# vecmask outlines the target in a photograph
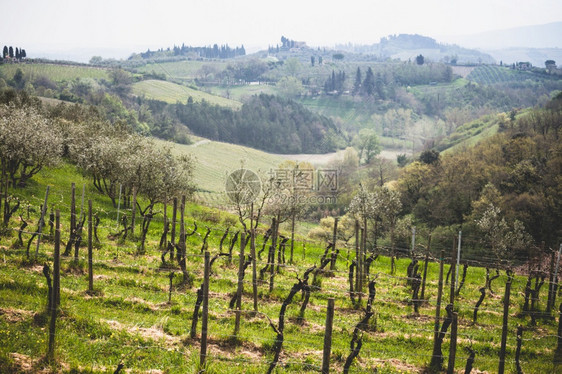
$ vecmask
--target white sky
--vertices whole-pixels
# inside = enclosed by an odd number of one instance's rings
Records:
[[[243,44],[249,52],[279,43],[281,35],[300,41],[306,41],[309,46],[332,46],[337,43],[373,44],[383,36],[401,33],[415,33],[437,38],[446,35],[463,35],[527,25],[534,25],[562,21],[562,1],[558,0],[350,0],[336,2],[311,0],[280,0],[273,2],[265,0],[161,0],[157,1],[139,0],[0,0],[0,45],[20,46],[28,51],[28,56],[33,57],[33,50],[64,50],[125,48],[124,58],[135,51],[185,44],[195,46],[227,43],[233,47]]]

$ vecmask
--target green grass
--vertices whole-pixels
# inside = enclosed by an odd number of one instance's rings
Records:
[[[504,67],[492,65],[479,65],[467,77],[467,79],[481,84],[491,84],[508,82],[521,81],[534,77],[531,73],[514,70],[508,67]]]
[[[195,102],[201,102],[203,99],[211,104],[229,107],[235,109],[240,108],[242,104],[237,101],[228,99],[201,91],[192,88],[167,81],[153,80],[144,80],[133,85],[133,93],[138,96],[145,96],[146,98],[158,100],[173,104],[179,102],[186,103],[189,97],[192,97]]]
[[[92,67],[55,64],[39,63],[23,63],[19,64],[4,64],[0,65],[0,71],[6,78],[11,79],[19,67],[22,70],[25,77],[33,79],[43,76],[47,77],[53,81],[57,82],[64,81],[71,81],[79,78],[88,78],[96,80],[109,79],[108,73],[107,69]]]
[[[212,93],[219,96],[225,97],[229,97],[233,100],[244,102],[245,99],[254,95],[265,94],[272,95],[276,95],[277,93],[276,87],[271,85],[242,85],[238,86],[231,86],[227,88],[222,87],[218,86],[211,87]]]
[[[169,78],[174,80],[191,81],[200,76],[199,70],[205,65],[213,66],[217,71],[221,71],[226,68],[229,62],[219,61],[178,61],[176,62],[168,62],[149,64],[136,68],[135,70],[140,73],[151,73],[164,74]]]
[[[190,145],[183,145],[172,143],[158,141],[159,143],[170,145],[176,154],[192,154],[196,159],[194,174],[195,182],[199,189],[196,194],[197,198],[212,205],[221,205],[226,201],[224,196],[226,177],[228,173],[238,169],[243,166],[257,173],[267,174],[271,170],[275,169],[279,164],[285,160],[282,156],[265,153],[265,152],[238,145],[207,140],[202,138],[194,137],[194,144]]]
[[[499,126],[497,122],[497,116],[486,116],[476,120],[472,121],[461,126],[456,129],[446,138],[440,141],[436,148],[440,151],[449,152],[454,152],[460,148],[474,145],[483,140],[497,133],[499,129]]]
[[[351,97],[345,97],[335,98],[323,96],[320,97],[300,99],[299,102],[312,111],[328,117],[335,117],[339,118],[347,123],[352,123],[359,128],[368,127],[372,127],[371,120],[371,116],[374,112],[373,108],[361,100],[355,100]]]
[[[64,165],[59,168],[43,170],[29,187],[12,192],[30,204],[29,219],[25,203],[20,214],[35,228],[46,185],[51,185],[49,205],[61,210],[62,242],[68,241],[70,183],[86,184],[86,199],[94,200],[94,208],[102,219],[99,231],[101,242],[94,250],[94,286],[98,293],[92,296],[87,294],[86,248],[80,248],[81,261],[76,265],[71,258],[63,258],[61,281],[61,312],[57,322],[56,355],[61,372],[113,372],[121,361],[133,374],[158,370],[174,373],[197,372],[200,339],[188,339],[196,294],[203,275],[203,259],[200,253],[205,226],[213,228],[207,245],[211,255],[217,255],[224,228],[237,222],[232,214],[191,203],[186,207],[186,221],[190,230],[194,220],[199,224],[198,233],[187,240],[188,269],[194,285],[180,289],[181,273],[176,265],[162,266],[157,246],[163,225],[162,214],[156,215],[149,231],[146,253],[138,254],[136,241],[114,239],[116,211],[105,197],[97,194],[72,166]],[[422,305],[419,316],[414,316],[410,290],[404,278],[409,259],[398,259],[396,276],[389,275],[390,263],[389,257],[381,256],[371,265],[370,273],[377,278],[374,312],[369,329],[363,333],[363,346],[351,369],[350,373],[417,373],[430,361],[436,301],[438,268],[437,263],[429,263],[426,303]],[[47,350],[48,318],[45,313],[47,286],[41,271],[43,263],[52,263],[53,241],[48,237],[43,238],[37,262],[26,260],[25,250],[13,247],[19,222],[14,218],[0,238],[0,372],[16,372],[29,363],[31,372],[39,372],[44,365],[41,360]],[[347,266],[354,255],[338,243],[340,250],[336,273],[321,276],[321,291],[313,292],[303,325],[295,323],[302,297],[298,293],[286,313],[283,351],[277,373],[317,373],[321,363],[326,306],[329,297],[335,297],[335,313],[332,346],[331,372],[340,372],[349,353],[349,344],[354,327],[365,312],[352,307],[348,293]],[[237,344],[233,337],[234,315],[228,308],[229,299],[236,288],[238,246],[235,246],[232,263],[222,256],[215,262],[210,283],[208,373],[264,373],[271,359],[275,335],[264,315],[243,315]],[[472,346],[477,352],[474,367],[481,371],[496,372],[501,331],[503,290],[506,280],[505,274],[493,282],[494,295],[488,295],[481,306],[477,325],[471,325],[472,310],[485,280],[485,269],[471,266],[456,305],[460,319],[456,371],[463,370],[466,360],[465,347]],[[557,325],[555,319],[538,319],[537,326],[530,326],[529,316],[518,317],[523,301],[525,278],[516,275],[513,283],[510,304],[507,372],[514,372],[515,331],[518,324],[525,326],[521,361],[525,373],[553,373],[552,357],[556,344]],[[303,237],[298,235],[294,265],[285,267],[275,277],[275,289],[269,293],[267,282],[259,282],[259,310],[277,324],[281,304],[306,268],[318,263],[325,244],[308,241],[304,258],[301,245]],[[251,311],[251,271],[246,271],[242,308]],[[175,271],[172,303],[168,303],[169,273]],[[539,309],[544,310],[547,284],[540,293]],[[260,227],[256,248],[261,249],[264,227]],[[442,352],[448,357],[449,342],[446,337]],[[265,265],[266,257],[258,258],[258,270]],[[444,301],[449,299],[448,284],[444,292]],[[121,207],[121,214],[130,214],[129,208]],[[239,223],[230,230],[239,229]]]

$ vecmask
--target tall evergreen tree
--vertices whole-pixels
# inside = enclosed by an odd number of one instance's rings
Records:
[[[9,56],[10,58],[14,58],[14,51],[12,46],[10,46],[9,49]]]
[[[375,92],[375,79],[374,74],[371,68],[372,67],[369,67],[366,73],[365,79],[363,82],[362,89],[362,93],[367,96],[372,96]]]
[[[7,57],[9,52],[8,53],[8,48],[9,47],[5,46],[3,48],[3,58],[6,58]]]
[[[360,68],[361,67],[358,67],[356,73],[355,82],[354,82],[352,94],[355,95],[359,93],[361,88],[362,78],[362,74]]]
[[[379,98],[383,100],[386,99],[386,94],[384,90],[384,84],[383,79],[380,73],[378,73],[376,74],[375,83],[375,89],[376,93],[379,97]]]

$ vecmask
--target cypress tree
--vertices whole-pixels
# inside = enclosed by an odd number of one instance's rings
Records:
[[[374,94],[375,90],[375,78],[372,70],[371,67],[369,67],[366,74],[365,79],[363,82],[362,91],[364,95],[371,96]]]
[[[354,95],[358,94],[360,92],[361,86],[362,76],[361,72],[360,67],[358,67],[356,73],[356,75],[352,93]]]

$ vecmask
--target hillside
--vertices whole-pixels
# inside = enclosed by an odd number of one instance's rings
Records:
[[[174,239],[164,230],[163,205],[157,205],[144,248],[138,247],[141,223],[136,221],[135,236],[123,234],[118,217],[131,217],[131,209],[123,204],[119,210],[70,164],[43,170],[28,187],[12,192],[22,201],[27,201],[29,216],[22,212],[20,220],[12,219],[0,236],[0,251],[3,261],[0,271],[0,360],[1,372],[34,372],[49,370],[61,372],[98,373],[124,369],[136,372],[167,371],[171,373],[195,372],[199,369],[204,323],[207,340],[205,359],[208,370],[217,373],[264,373],[274,361],[280,373],[316,373],[321,365],[328,299],[335,299],[330,367],[339,371],[353,354],[350,347],[354,332],[361,320],[364,325],[358,357],[347,364],[355,373],[371,373],[375,370],[392,374],[421,371],[428,366],[432,356],[435,316],[440,272],[444,277],[449,264],[428,260],[422,303],[416,303],[407,275],[411,259],[402,257],[408,250],[411,231],[398,231],[395,262],[386,253],[392,249],[379,242],[381,254],[371,259],[362,301],[349,291],[347,258],[354,259],[354,239],[349,242],[344,233],[350,226],[340,221],[339,256],[335,256],[335,269],[311,272],[320,265],[327,242],[296,235],[293,263],[289,264],[289,250],[273,252],[280,267],[259,280],[259,271],[267,268],[266,252],[255,258],[257,271],[254,279],[250,266],[245,272],[240,307],[228,306],[237,289],[240,246],[237,232],[241,228],[235,215],[189,202],[184,212],[190,235],[186,241],[185,270],[158,245],[165,231],[165,240],[178,240],[178,222]],[[459,337],[470,336],[470,341],[458,338],[456,370],[463,370],[467,361],[460,353],[473,348],[477,358],[472,365],[476,370],[491,372],[497,369],[502,328],[503,292],[509,278],[512,292],[509,305],[508,332],[512,337],[520,324],[526,326],[519,363],[529,372],[554,372],[553,353],[556,343],[556,323],[546,317],[548,313],[520,312],[525,302],[526,275],[518,274],[508,278],[503,272],[491,282],[485,268],[495,263],[492,257],[480,257],[469,262],[457,298]],[[60,304],[54,329],[53,364],[46,360],[52,309],[48,309],[49,282],[42,272],[46,263],[50,280],[55,279],[53,260],[56,238],[46,230],[36,255],[26,256],[25,243],[33,243],[31,231],[17,231],[24,218],[31,228],[36,227],[46,186],[50,187],[49,205],[60,212],[62,251],[70,240],[68,223],[71,219],[71,182],[77,185],[76,213],[83,211],[79,207],[81,185],[85,185],[85,201],[93,201],[93,214],[100,219],[95,226],[91,266],[88,266],[88,247],[85,243],[69,256],[61,256]],[[197,291],[204,280],[204,259],[201,248],[209,253],[207,263],[213,262],[208,283],[208,301],[200,304]],[[431,247],[433,251],[450,250],[450,234],[434,233]],[[264,237],[270,217],[263,219],[255,237],[256,253],[268,244]],[[481,294],[479,290],[488,281],[494,293],[487,293],[474,319],[473,306]],[[417,249],[422,255],[428,245],[427,232],[418,230]],[[303,282],[313,285],[306,293],[306,304],[296,294]],[[283,345],[276,346],[279,329],[283,329]],[[463,245],[469,245],[477,237],[463,236]],[[516,340],[508,338],[509,353],[515,349]],[[172,221],[171,205],[167,205],[167,221]],[[540,295],[540,306],[547,302],[544,290]],[[507,370],[515,369],[515,360],[509,360]],[[193,325],[197,312],[206,307],[205,311]],[[241,310],[238,328],[236,328],[236,310]],[[288,237],[288,226],[283,226],[280,233]],[[374,315],[369,315],[362,306],[368,305]],[[304,222],[296,222],[301,229],[308,227]],[[441,306],[441,320],[447,315]],[[18,232],[25,244],[19,245]],[[276,363],[276,348],[281,355]],[[446,344],[442,351],[449,357]],[[142,206],[147,202],[139,195]]]
[[[134,84],[132,88],[133,95],[143,96],[149,99],[157,100],[172,104],[179,102],[186,103],[190,96],[196,102],[207,101],[209,104],[222,106],[234,109],[238,109],[242,106],[241,102],[224,98],[216,95],[214,95],[182,85],[166,81],[158,80],[144,80]]]
[[[185,154],[193,155],[196,160],[194,172],[194,180],[197,187],[195,194],[197,200],[211,206],[223,206],[229,202],[224,194],[225,188],[226,176],[231,172],[242,167],[249,169],[266,177],[268,173],[277,168],[285,159],[282,155],[275,155],[243,146],[194,137],[194,143],[190,145],[182,145],[165,142],[161,143],[172,147],[173,153],[178,155]]]
[[[338,48],[355,53],[368,54],[372,54],[382,60],[387,59],[399,59],[403,61],[413,61],[417,56],[421,54],[429,61],[440,62],[438,61],[452,62],[458,64],[495,63],[494,59],[489,55],[475,49],[464,48],[457,45],[450,45],[438,43],[435,39],[421,35],[399,34],[381,38],[380,42],[372,45],[339,45]]]

